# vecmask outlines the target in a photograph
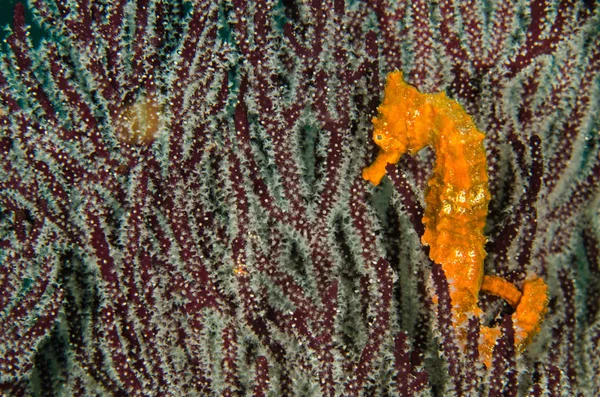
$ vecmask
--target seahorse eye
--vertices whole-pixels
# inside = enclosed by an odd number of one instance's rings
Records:
[[[376,137],[377,140],[380,141],[382,140],[382,135],[378,134]]]

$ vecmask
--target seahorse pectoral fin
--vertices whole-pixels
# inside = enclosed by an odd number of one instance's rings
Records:
[[[380,151],[377,157],[373,163],[367,167],[364,168],[362,174],[363,179],[370,181],[374,185],[379,185],[383,177],[386,173],[386,169],[385,167],[389,164],[396,164],[399,160],[401,153],[396,150],[386,151]]]

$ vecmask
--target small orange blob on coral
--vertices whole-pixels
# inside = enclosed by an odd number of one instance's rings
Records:
[[[385,167],[389,164],[396,164],[405,152],[413,155],[426,146],[431,146],[436,154],[436,161],[425,198],[426,206],[423,220],[425,231],[421,239],[423,244],[430,246],[430,258],[442,266],[449,283],[452,306],[453,322],[463,340],[466,335],[465,327],[470,316],[481,316],[482,312],[478,305],[479,292],[484,291],[501,297],[514,306],[513,323],[515,330],[515,345],[520,352],[539,331],[547,305],[547,285],[538,277],[525,281],[522,294],[512,283],[495,276],[484,276],[485,238],[484,231],[490,198],[488,183],[486,155],[483,142],[485,136],[475,125],[472,119],[459,103],[447,97],[444,92],[429,94],[422,93],[405,82],[400,71],[388,74],[383,100],[373,121],[374,128],[373,140],[381,149],[375,161],[363,170],[363,178],[378,186],[386,172]],[[486,365],[490,367],[494,344],[500,335],[499,329],[482,327],[480,349],[480,356]]]
[[[149,93],[149,95],[140,97],[137,101],[125,106],[121,114],[119,115],[120,119],[117,130],[118,137],[121,141],[133,144],[148,144],[153,142],[156,137],[159,127],[159,118],[161,109],[154,95]]]
[[[248,274],[247,268],[246,268],[245,264],[239,264],[233,269],[233,273],[237,276],[244,276]]]

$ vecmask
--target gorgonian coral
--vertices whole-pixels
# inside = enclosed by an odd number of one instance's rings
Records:
[[[0,60],[0,390],[9,395],[275,395],[294,396],[454,394],[598,394],[600,326],[599,311],[599,180],[600,14],[594,2],[416,2],[301,1],[30,0],[35,19],[26,22],[24,6],[19,5]],[[484,133],[491,198],[486,227],[486,273],[499,275],[518,286],[533,272],[549,282],[549,310],[540,333],[524,355],[515,355],[510,310],[495,298],[482,296],[483,324],[503,329],[488,370],[476,358],[480,321],[469,319],[464,352],[452,326],[448,281],[421,246],[423,193],[433,160],[431,151],[402,160],[376,188],[361,179],[361,170],[375,158],[368,139],[387,73],[397,69],[421,92],[444,92],[463,106]],[[43,37],[31,40],[28,23],[38,24]]]

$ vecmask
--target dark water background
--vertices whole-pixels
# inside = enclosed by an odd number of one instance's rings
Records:
[[[3,42],[8,35],[7,27],[12,24],[13,16],[13,11],[16,4],[20,2],[26,6],[26,18],[27,24],[31,26],[31,37],[36,45],[36,47],[42,35],[42,30],[37,23],[34,22],[32,13],[28,6],[28,1],[22,0],[0,0],[0,41]],[[5,52],[5,45],[0,45],[0,52]]]

